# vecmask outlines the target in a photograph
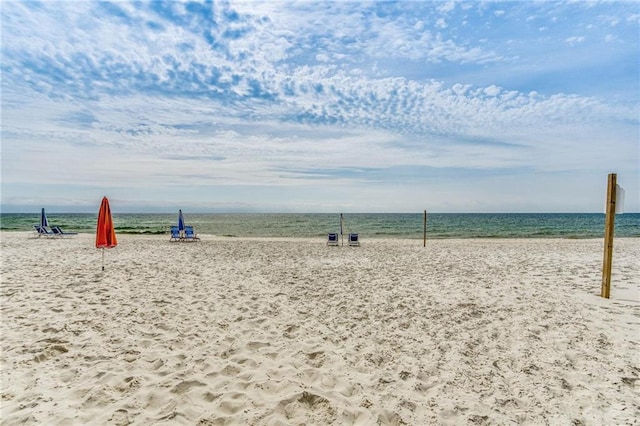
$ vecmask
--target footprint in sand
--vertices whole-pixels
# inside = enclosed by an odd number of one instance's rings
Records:
[[[34,357],[33,361],[40,363],[64,353],[68,353],[68,349],[62,345],[51,345],[39,354]]]
[[[333,424],[337,419],[337,409],[331,405],[330,401],[323,397],[306,391],[304,391],[296,397],[280,402],[286,417],[289,419],[304,419],[311,420],[312,423],[316,423]]]
[[[243,393],[237,392],[228,392],[220,399],[219,406],[219,410],[226,415],[233,415],[237,413],[243,409],[246,403],[247,399],[247,395]]]
[[[195,387],[201,387],[206,385],[196,380],[191,380],[193,381],[183,381],[177,384],[171,391],[173,393],[181,395],[187,392],[191,389]]]
[[[140,352],[135,350],[129,350],[124,353],[124,357],[125,361],[130,363],[135,361],[139,358],[140,354]]]
[[[310,365],[314,367],[318,368],[322,367],[325,361],[326,357],[324,351],[318,351],[306,354],[306,356]]]
[[[140,377],[131,376],[124,379],[124,381],[119,384],[114,388],[122,394],[127,394],[132,392],[138,389],[142,386],[143,381],[144,380]]]
[[[240,373],[241,369],[235,366],[231,365],[226,365],[220,372],[222,375],[230,377],[234,377],[238,375]]]
[[[111,418],[110,417],[109,423],[113,424],[117,426],[125,426],[131,424],[128,414],[127,410],[121,409],[115,411]]]
[[[246,344],[246,349],[253,351],[266,347],[270,347],[270,343],[266,342],[251,341]]]
[[[295,332],[299,329],[299,326],[295,325],[290,325],[284,330],[283,335],[283,336],[288,338],[292,338],[295,336]]]

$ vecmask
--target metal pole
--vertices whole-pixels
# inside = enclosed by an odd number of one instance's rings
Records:
[[[426,247],[426,236],[427,218],[427,212],[428,211],[424,210],[423,229],[423,247]]]
[[[616,202],[616,184],[617,174],[608,174],[608,181],[606,212],[605,227],[604,248],[603,267],[601,293],[601,297],[610,298],[612,258],[615,222]]]

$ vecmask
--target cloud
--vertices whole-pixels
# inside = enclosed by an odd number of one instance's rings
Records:
[[[565,43],[571,46],[575,45],[576,44],[581,43],[585,41],[585,37],[583,36],[573,36],[565,39]]]
[[[437,10],[441,13],[448,13],[454,10],[456,6],[456,3],[452,1],[448,1],[450,2],[445,2],[440,4],[437,8]]]
[[[141,192],[158,191],[166,199],[166,188],[312,188],[315,192],[326,186],[363,190],[368,185],[416,185],[435,176],[449,178],[453,171],[467,179],[490,174],[553,173],[602,169],[603,158],[637,172],[638,98],[631,81],[639,66],[624,61],[637,55],[637,39],[632,36],[635,23],[622,16],[617,25],[601,30],[602,10],[589,11],[581,5],[512,3],[498,5],[465,3],[240,2],[192,3],[170,2],[128,3],[12,2],[2,13],[2,162],[3,199],[17,200],[17,192],[40,185],[136,188]],[[592,91],[553,90],[548,82],[567,88],[585,72],[585,57],[592,61],[595,43],[617,41],[606,59],[629,67],[628,80],[604,79],[583,82]],[[48,158],[45,164],[31,162],[33,156]],[[592,25],[588,37],[574,35]],[[568,11],[580,13],[575,25]],[[309,205],[309,200],[300,195],[300,205]],[[610,96],[612,89],[628,97]]]

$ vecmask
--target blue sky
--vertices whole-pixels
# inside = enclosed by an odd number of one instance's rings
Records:
[[[615,172],[626,192],[625,211],[640,211],[640,85],[639,62],[640,6],[634,2],[533,1],[511,2],[316,2],[175,2],[2,1],[1,8],[2,212],[37,212],[42,206],[53,212],[95,212],[103,195],[109,196],[113,212],[173,211],[179,207],[192,212],[469,212],[603,212],[608,173]]]

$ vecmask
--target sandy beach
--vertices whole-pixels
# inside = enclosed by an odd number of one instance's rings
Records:
[[[358,424],[362,425],[497,424],[612,425],[637,424],[640,412],[640,238],[615,239],[611,300],[599,298],[603,249],[603,240],[537,239],[430,240],[424,249],[421,240],[362,239],[362,247],[326,247],[324,239],[230,238],[203,236],[201,243],[170,243],[168,236],[118,235],[119,246],[105,253],[106,272],[101,271],[101,255],[89,233],[66,239],[30,239],[28,233],[2,232],[1,237],[1,425],[34,424],[63,425],[93,424],[133,425],[293,425]]]

